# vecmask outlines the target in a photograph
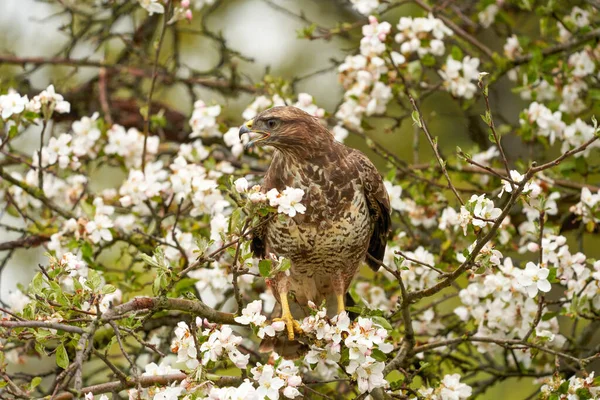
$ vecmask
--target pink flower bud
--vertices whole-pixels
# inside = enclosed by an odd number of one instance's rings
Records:
[[[531,242],[527,244],[527,249],[531,252],[535,252],[539,250],[539,245],[537,243]]]
[[[185,18],[189,21],[193,20],[192,19],[192,11],[188,9],[189,10],[186,10],[185,14]]]
[[[181,2],[181,6],[184,8],[189,8],[190,4],[190,1],[188,0],[182,0]]]

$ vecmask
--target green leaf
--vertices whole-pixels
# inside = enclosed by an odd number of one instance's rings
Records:
[[[311,39],[317,26],[313,23],[313,24],[298,30],[297,33],[297,38],[300,39]]]
[[[287,271],[291,266],[291,262],[289,259],[285,258],[283,258],[279,266],[278,270],[281,272]]]
[[[69,360],[67,352],[63,344],[61,344],[57,347],[55,355],[56,359],[56,364],[60,367],[64,369],[66,369],[67,368],[69,364]]]
[[[374,322],[389,331],[393,330],[393,328],[386,318],[385,318],[378,316],[377,316],[372,317],[372,318]]]
[[[86,241],[82,241],[80,249],[81,249],[82,257],[87,263],[91,262],[93,254],[93,250],[91,244]]]
[[[95,213],[95,207],[91,205],[85,201],[82,201],[79,203],[85,214],[86,214],[91,217],[93,217]]]
[[[489,126],[490,124],[490,116],[488,111],[485,112],[487,113],[480,115],[483,121]]]
[[[144,119],[145,121],[148,117],[148,106],[142,106],[140,109],[140,113]]]
[[[151,126],[154,128],[158,127],[162,127],[162,128],[166,127],[167,121],[164,115],[164,110],[161,109],[159,113],[155,114],[150,117]]]
[[[451,55],[454,60],[458,60],[459,61],[463,60],[463,54],[462,50],[458,47],[457,46],[453,46],[451,50]]]
[[[271,268],[271,260],[261,260],[259,263],[259,271],[262,277],[268,277],[270,276]]]
[[[373,349],[371,353],[371,357],[378,361],[383,362],[387,360],[387,355],[380,350],[378,349]]]
[[[420,115],[418,111],[416,110],[414,110],[411,115],[413,120],[414,124],[422,128],[422,125],[420,119]]]
[[[140,257],[150,266],[155,268],[159,268],[160,266],[156,260],[152,257],[146,254],[140,254]]]
[[[560,394],[566,394],[568,391],[570,383],[570,381],[566,380],[566,381],[562,383],[559,387],[557,391]]]
[[[193,289],[194,285],[198,280],[196,279],[188,278],[184,278],[176,282],[173,288],[173,291],[177,293],[181,293],[185,291],[188,291]]]
[[[345,347],[344,347],[341,353],[341,357],[339,362],[337,362],[341,365],[345,364],[349,359],[349,348]]]
[[[106,286],[105,284],[101,291],[102,294],[108,294],[113,293],[116,291],[116,287],[110,284],[107,284]]]
[[[550,320],[558,315],[558,313],[554,312],[547,312],[549,313],[545,313],[542,317],[542,321],[546,321]]]
[[[592,394],[590,392],[587,388],[578,388],[576,391],[576,395],[578,396],[579,400],[588,400],[593,398]]]
[[[229,232],[234,232],[236,233],[241,232],[244,222],[243,216],[241,208],[235,208],[231,214],[229,221]]]
[[[435,66],[436,62],[436,60],[434,56],[430,54],[427,54],[422,57],[421,58],[422,65],[427,67],[431,67]]]
[[[87,286],[93,290],[96,290],[101,284],[102,279],[99,273],[92,269],[88,269],[88,276],[86,282],[86,286]]]
[[[9,130],[8,137],[11,139],[17,136],[18,132],[18,128],[17,125],[12,125]]]
[[[32,390],[36,388],[41,383],[42,379],[41,377],[34,377],[30,383],[29,388],[29,390]]]
[[[363,313],[364,309],[363,307],[351,306],[347,306],[346,309],[346,311],[355,313],[360,315],[361,314]]]
[[[38,272],[34,277],[31,282],[30,287],[33,294],[40,294],[43,287],[44,281],[41,272]]]

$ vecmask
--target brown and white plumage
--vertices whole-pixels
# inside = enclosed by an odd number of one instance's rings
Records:
[[[286,311],[288,293],[294,295],[294,302],[302,306],[311,301],[318,305],[326,299],[330,310],[332,300],[337,302],[337,312],[344,310],[343,298],[354,276],[367,254],[379,261],[383,260],[390,223],[390,203],[382,178],[375,167],[365,155],[334,140],[333,135],[312,116],[295,107],[275,107],[263,112],[243,126],[239,133],[250,133],[252,143],[276,147],[273,159],[264,179],[263,190],[267,191],[273,188],[283,191],[287,186],[304,189],[305,194],[301,202],[306,206],[306,212],[291,218],[273,218],[254,234],[251,247],[257,257],[265,257],[270,253],[289,258],[291,262],[290,274],[280,273],[274,277],[271,283],[275,296],[283,308],[283,318],[288,325],[290,340],[294,337]],[[366,262],[376,271],[380,265],[369,257]],[[298,318],[304,315],[294,315]]]

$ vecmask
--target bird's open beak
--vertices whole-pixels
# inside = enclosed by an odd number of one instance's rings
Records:
[[[250,140],[245,146],[246,150],[247,149],[253,146],[258,142],[268,139],[270,137],[270,133],[265,131],[259,130],[252,130],[253,120],[249,120],[243,124],[240,128],[239,133],[240,139],[243,134],[248,134]]]

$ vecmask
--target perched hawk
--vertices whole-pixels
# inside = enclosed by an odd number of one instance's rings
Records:
[[[380,174],[365,154],[335,141],[333,136],[316,118],[297,108],[289,106],[271,108],[261,113],[241,127],[240,134],[250,134],[249,145],[272,146],[275,150],[272,161],[264,179],[263,191],[275,188],[282,192],[287,186],[304,189],[305,194],[301,202],[306,206],[306,212],[291,218],[273,218],[253,234],[251,247],[256,256],[265,258],[270,252],[292,260],[289,274],[280,271],[270,283],[282,311],[281,320],[285,321],[289,340],[294,340],[294,333],[300,332],[299,325],[294,319],[290,307],[295,302],[304,307],[309,300],[318,305],[323,301],[336,303],[338,313],[345,309],[344,298],[352,279],[368,253],[367,264],[376,271],[380,265],[373,260],[383,260],[390,223],[390,201]]]

